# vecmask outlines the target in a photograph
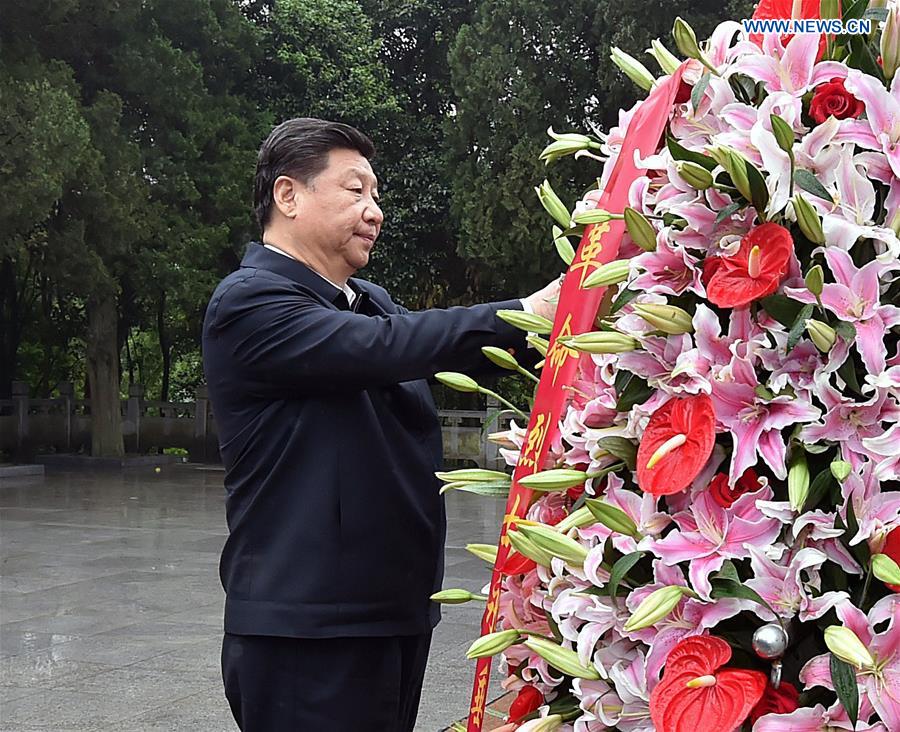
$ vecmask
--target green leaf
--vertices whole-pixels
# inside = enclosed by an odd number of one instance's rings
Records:
[[[620,412],[627,412],[631,410],[633,406],[644,402],[652,395],[654,390],[648,385],[646,381],[637,377],[635,377],[628,382],[627,386],[620,394],[616,406],[616,410]]]
[[[637,446],[629,439],[622,437],[613,436],[599,440],[598,447],[624,462],[628,469],[634,471],[636,464]]]
[[[776,294],[764,298],[760,301],[766,312],[783,325],[788,328],[792,328],[798,316],[804,305],[783,295]]]
[[[633,567],[643,556],[643,552],[637,551],[625,555],[618,559],[613,565],[610,574],[610,578],[607,586],[610,596],[615,600],[619,585]]]
[[[824,496],[826,492],[834,481],[830,469],[825,469],[816,475],[810,485],[808,495],[803,507],[804,512],[812,510],[817,506]]]
[[[829,653],[831,677],[838,699],[847,713],[854,730],[858,719],[859,705],[859,692],[855,672],[852,666],[833,655]]]
[[[869,4],[869,0],[851,0],[844,9],[843,18],[844,23],[851,19],[858,19],[863,17]]]
[[[797,169],[794,173],[794,181],[797,186],[803,190],[813,195],[823,199],[830,203],[834,202],[832,196],[819,181],[810,171],[803,169]]]
[[[714,227],[719,226],[725,219],[729,218],[740,210],[745,205],[741,202],[733,202],[720,211],[717,215],[715,220]]]
[[[730,560],[725,560],[720,571],[713,576],[713,580],[718,579],[732,581],[740,583],[741,581],[734,563]]]
[[[802,308],[789,332],[786,347],[786,352],[790,353],[799,341],[805,331],[805,327],[806,321],[813,315],[814,309],[814,305],[808,304]]]
[[[611,314],[615,313],[642,293],[637,290],[623,289],[617,296],[613,302],[610,309]]]
[[[755,591],[751,588],[737,581],[726,579],[712,581],[713,588],[711,595],[714,599],[729,598],[748,599],[767,608],[774,614],[776,614],[771,606]]]
[[[854,325],[848,322],[840,321],[835,327],[836,333],[849,342],[854,342],[857,337],[857,331]]]
[[[693,89],[691,95],[691,103],[695,114],[710,83],[711,75],[709,71],[706,71],[701,77]]]
[[[673,159],[694,162],[706,168],[707,170],[712,171],[717,165],[716,161],[711,157],[698,152],[689,150],[676,141],[676,139],[667,134],[667,146]]]
[[[751,163],[748,160],[745,165],[750,186],[751,198],[753,205],[760,217],[764,217],[764,212],[769,200],[769,193],[762,173]]]
[[[855,364],[852,357],[849,356],[838,369],[837,374],[842,378],[849,388],[859,395],[863,396],[856,372]]]

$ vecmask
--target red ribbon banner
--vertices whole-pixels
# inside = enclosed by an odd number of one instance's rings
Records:
[[[499,539],[498,551],[481,628],[482,635],[493,632],[497,621],[501,586],[501,570],[510,552],[510,542],[506,535],[512,523],[524,516],[531,502],[532,492],[519,484],[520,479],[542,470],[548,449],[558,429],[558,423],[567,399],[566,387],[571,386],[579,359],[579,353],[558,343],[557,339],[593,330],[595,318],[606,288],[582,289],[585,279],[597,267],[616,259],[625,229],[624,220],[612,220],[605,223],[590,225],[586,228],[575,257],[564,279],[554,325],[524,443],[514,475]],[[621,150],[597,207],[620,215],[627,206],[630,185],[643,173],[635,165],[635,154],[643,158],[656,152],[673,106],[684,68],[684,64],[672,76],[655,87],[631,119]],[[480,732],[482,728],[492,658],[478,658],[466,732]]]

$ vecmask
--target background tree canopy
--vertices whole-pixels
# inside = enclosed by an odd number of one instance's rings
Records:
[[[546,126],[565,131],[609,126],[640,92],[608,60],[612,45],[640,57],[656,36],[669,44],[673,19],[681,14],[704,38],[719,20],[749,15],[750,0],[734,0],[723,10],[721,0],[636,0],[630,4],[577,0],[554,5],[530,0],[226,0],[64,0],[40,4],[0,1],[0,172],[3,182],[0,218],[0,397],[9,396],[12,380],[27,381],[34,396],[50,395],[59,381],[72,381],[93,400],[94,454],[122,454],[117,401],[130,383],[144,383],[151,398],[189,400],[202,378],[198,338],[204,309],[215,283],[237,265],[245,243],[258,234],[249,209],[257,147],[275,123],[290,116],[319,116],[351,123],[369,133],[377,147],[387,224],[365,276],[385,286],[405,305],[417,309],[527,293],[561,270],[532,190],[547,174],[537,157],[546,143]],[[566,162],[553,168],[554,188],[570,203],[598,171]]]

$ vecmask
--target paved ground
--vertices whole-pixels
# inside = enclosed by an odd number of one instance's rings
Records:
[[[223,596],[216,567],[225,532],[221,471],[187,466],[164,467],[158,475],[152,467],[121,472],[48,474],[46,478],[0,479],[0,709],[0,732],[98,732],[106,729],[121,732],[235,732],[220,685],[219,658]],[[464,649],[477,634],[482,606],[447,607],[432,647],[417,730],[435,732],[467,712],[473,664],[464,659]],[[449,527],[446,586],[477,589],[488,579],[487,567],[462,549],[467,542],[495,540],[503,510],[497,501],[460,494],[448,496]]]

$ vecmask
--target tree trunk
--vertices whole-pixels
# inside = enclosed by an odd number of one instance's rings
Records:
[[[157,318],[158,336],[162,361],[162,383],[161,387],[160,400],[164,402],[168,401],[170,381],[171,363],[171,354],[172,348],[165,322],[166,292],[162,291],[159,302],[157,312]]]
[[[19,305],[19,296],[13,262],[5,257],[0,264],[0,398],[9,398],[11,394],[11,386],[15,376],[17,354],[22,332],[21,315]]]
[[[88,324],[86,349],[87,373],[90,385],[92,432],[92,456],[123,457],[124,449],[121,422],[120,389],[117,329],[118,316],[115,296],[110,293],[101,293],[90,298],[87,303]]]

